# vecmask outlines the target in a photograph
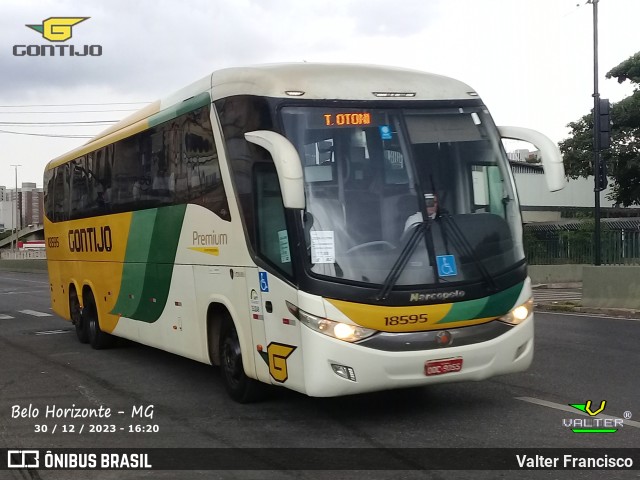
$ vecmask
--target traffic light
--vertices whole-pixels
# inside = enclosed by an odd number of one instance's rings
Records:
[[[608,184],[607,173],[607,165],[605,160],[600,156],[598,164],[598,171],[596,191],[600,191],[605,190]]]
[[[608,99],[599,99],[599,125],[600,147],[601,150],[610,148],[611,125],[610,122],[610,103]]]

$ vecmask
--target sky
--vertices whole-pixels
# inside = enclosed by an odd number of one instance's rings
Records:
[[[42,173],[48,161],[86,142],[87,138],[71,138],[67,136],[92,136],[141,107],[221,68],[266,63],[293,62],[365,63],[405,67],[454,77],[472,86],[481,96],[497,124],[534,128],[557,142],[569,136],[567,124],[588,113],[593,104],[593,7],[584,0],[287,0],[55,0],[2,0],[0,39],[0,186],[14,187],[16,163],[19,183],[33,182],[42,187]],[[606,72],[640,50],[640,0],[599,0],[599,88],[601,96],[617,102],[632,92],[632,86],[605,79]],[[13,56],[14,46],[51,44],[27,25],[41,24],[48,17],[90,17],[73,28],[73,37],[64,44],[102,46],[102,56],[70,57]],[[94,122],[82,125],[58,122]]]

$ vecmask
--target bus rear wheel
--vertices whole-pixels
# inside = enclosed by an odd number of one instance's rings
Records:
[[[259,382],[248,377],[245,373],[242,358],[241,348],[236,330],[231,319],[227,317],[223,319],[220,332],[220,366],[223,383],[227,392],[232,399],[240,403],[250,403],[263,399],[266,392],[265,386]]]
[[[73,325],[74,323],[77,337],[80,342],[85,344],[89,342],[89,337],[88,330],[85,319],[83,317],[77,293],[74,287],[69,292],[69,302],[70,314]]]
[[[93,295],[89,290],[84,296],[83,322],[85,322],[88,333],[88,339],[91,347],[98,350],[101,349],[110,348],[114,342],[114,337],[105,332],[100,329],[98,314],[97,309]]]

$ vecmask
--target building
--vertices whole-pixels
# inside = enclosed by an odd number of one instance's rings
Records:
[[[511,152],[507,152],[507,156],[508,160],[512,162],[531,163],[540,163],[540,156],[539,151],[530,151],[527,149],[518,149]]]
[[[4,186],[0,186],[0,225],[4,225],[5,229],[14,229],[14,222],[21,228],[30,225],[43,224],[44,200],[44,193],[42,188],[38,188],[35,183],[29,182],[24,182],[18,190],[17,195],[15,189],[8,189]],[[17,198],[18,221],[16,222],[16,202]]]
[[[552,193],[548,189],[542,165],[511,161],[511,167],[515,181],[522,212],[523,223],[540,222],[552,222],[561,220],[564,213],[570,210],[581,210],[593,209],[595,200],[594,177],[569,179],[564,189]],[[601,208],[603,212],[614,212],[618,214],[624,214],[625,209],[621,208],[608,198],[612,188],[608,187],[601,193]],[[639,207],[628,207],[633,210]]]
[[[19,210],[21,213],[21,225],[23,226],[39,224],[43,224],[44,198],[44,193],[42,188],[37,188],[35,183],[23,183],[22,186],[19,204]]]

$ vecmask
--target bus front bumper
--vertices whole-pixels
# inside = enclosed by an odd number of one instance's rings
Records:
[[[451,346],[437,349],[402,352],[383,351],[341,341],[302,326],[302,345],[305,382],[305,393],[310,396],[327,397],[451,382],[482,380],[493,376],[526,370],[533,360],[533,346],[534,322],[532,314],[524,321],[498,337],[484,342],[461,346]],[[439,374],[426,375],[426,362],[434,362],[441,366],[441,362],[455,364],[452,370],[462,367],[458,370]],[[342,373],[349,372],[350,380],[336,373],[336,369]]]

